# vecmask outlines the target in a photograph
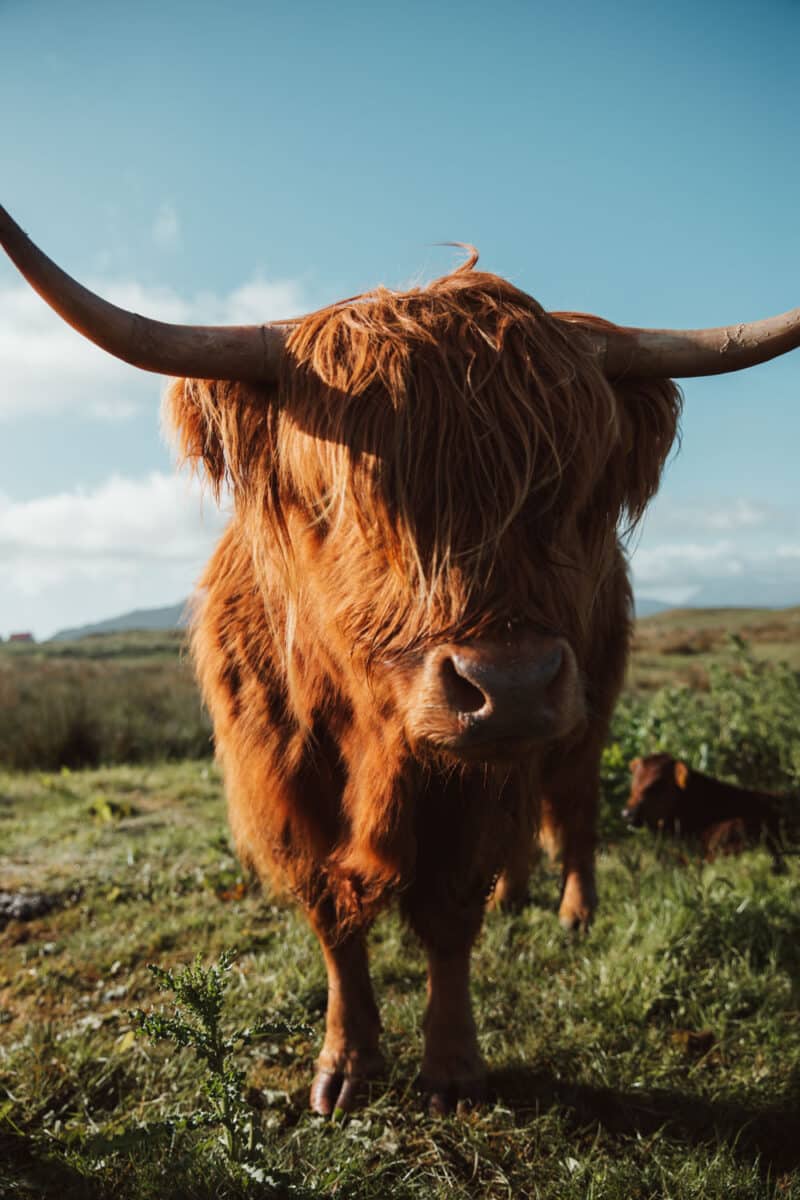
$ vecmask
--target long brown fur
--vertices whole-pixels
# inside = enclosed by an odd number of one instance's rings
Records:
[[[571,739],[570,763],[587,762],[573,805],[589,827],[597,758],[622,676],[629,635],[630,591],[617,529],[636,523],[654,492],[677,428],[681,395],[671,382],[606,382],[579,326],[547,314],[536,301],[497,276],[473,270],[473,262],[424,288],[398,293],[382,288],[299,320],[291,332],[283,377],[276,387],[217,381],[177,380],[168,392],[167,409],[183,457],[201,466],[213,489],[232,488],[235,514],[200,583],[201,604],[193,635],[198,670],[225,773],[233,831],[241,852],[263,874],[273,874],[312,908],[330,898],[340,921],[365,922],[392,891],[401,891],[410,920],[439,944],[461,937],[448,913],[469,912],[464,925],[477,926],[487,891],[513,844],[533,828],[537,795],[553,784],[556,810],[568,813],[575,780],[558,783],[565,748],[556,745],[515,767],[459,767],[408,736],[408,682],[426,647],[497,634],[520,624],[567,639],[576,656],[587,698],[588,719]]]

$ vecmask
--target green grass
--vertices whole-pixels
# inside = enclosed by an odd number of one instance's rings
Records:
[[[220,780],[214,767],[199,762],[46,774],[0,773],[0,831],[2,887],[44,890],[59,897],[59,907],[34,922],[11,922],[0,934],[0,1195],[14,1197],[228,1197],[292,1194],[246,1174],[179,1121],[201,1106],[202,1067],[191,1052],[153,1045],[134,1034],[130,1010],[161,1005],[147,963],[171,967],[239,948],[225,1001],[231,1026],[252,1025],[264,1018],[313,1028],[240,1049],[251,1101],[263,1107],[264,1169],[285,1173],[301,1195],[361,1198],[537,1197],[559,1199],[800,1197],[800,894],[796,859],[786,877],[774,877],[761,850],[710,865],[681,865],[677,854],[641,833],[609,838],[599,858],[600,914],[589,939],[569,940],[557,927],[555,876],[543,866],[533,878],[534,903],[518,917],[490,913],[475,953],[474,992],[482,1048],[491,1065],[492,1103],[463,1119],[429,1119],[414,1089],[424,997],[424,961],[415,943],[391,912],[378,921],[371,939],[373,973],[382,1011],[389,1073],[368,1109],[341,1124],[314,1119],[306,1109],[307,1088],[322,1032],[326,979],[313,936],[298,911],[247,887],[228,845]]]

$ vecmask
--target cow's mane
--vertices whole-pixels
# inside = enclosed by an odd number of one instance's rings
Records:
[[[520,537],[547,563],[554,555],[562,565],[575,530],[590,525],[605,545],[621,518],[635,524],[658,484],[659,472],[676,432],[681,396],[670,380],[609,385],[579,327],[550,315],[531,297],[496,275],[474,270],[474,258],[454,272],[425,286],[400,292],[382,287],[298,319],[290,330],[286,368],[277,387],[193,380],[177,381],[168,401],[184,457],[202,462],[214,488],[231,483],[238,512],[253,518],[253,543],[266,538],[282,554],[289,600],[302,586],[297,564],[297,510],[320,535],[356,526],[414,598],[417,628],[446,628],[486,595],[499,560]],[[375,622],[386,630],[389,617]]]

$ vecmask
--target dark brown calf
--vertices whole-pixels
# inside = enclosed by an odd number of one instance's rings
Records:
[[[689,768],[685,763],[664,752],[633,759],[630,765],[632,774],[631,794],[621,815],[629,824],[661,831],[677,837],[699,840],[708,862],[719,854],[737,853],[763,840],[772,855],[774,870],[783,870],[781,825],[782,809],[780,798],[772,794],[747,789],[724,782]]]

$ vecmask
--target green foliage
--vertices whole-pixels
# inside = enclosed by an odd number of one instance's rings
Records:
[[[211,1106],[178,1123],[182,1128],[221,1127],[225,1151],[232,1162],[243,1165],[262,1182],[265,1176],[261,1160],[265,1149],[260,1129],[260,1111],[248,1102],[245,1092],[245,1071],[234,1059],[235,1054],[256,1040],[306,1031],[305,1027],[285,1022],[265,1021],[225,1032],[221,1023],[229,972],[236,957],[235,951],[223,950],[217,963],[205,968],[199,953],[193,965],[176,972],[151,963],[148,968],[160,992],[171,992],[174,997],[174,1013],[133,1011],[131,1015],[135,1027],[154,1042],[167,1041],[192,1050],[205,1067],[202,1089]]]

